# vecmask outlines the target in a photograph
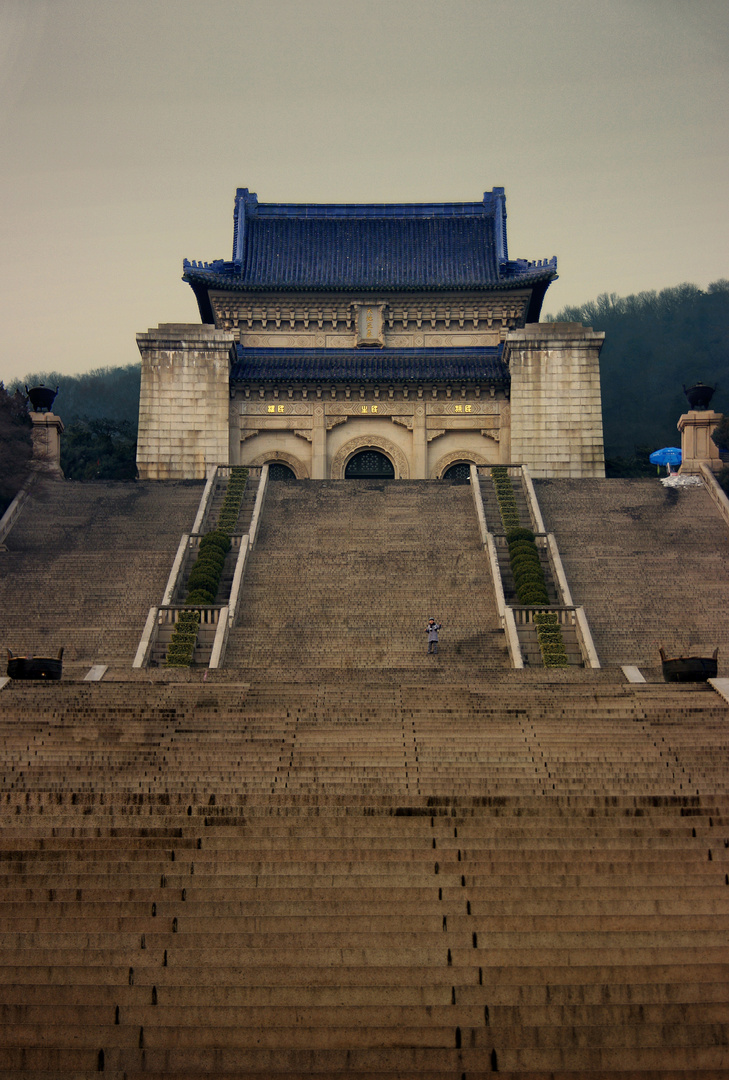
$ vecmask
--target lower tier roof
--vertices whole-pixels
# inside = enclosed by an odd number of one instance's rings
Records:
[[[503,346],[472,348],[295,349],[291,348],[251,348],[238,345],[237,350],[238,358],[231,371],[231,383],[300,381],[353,382],[412,381],[476,381],[507,385],[510,380],[509,369],[502,359]]]

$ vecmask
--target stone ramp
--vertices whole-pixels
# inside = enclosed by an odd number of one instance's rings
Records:
[[[6,540],[8,550],[0,555],[0,647],[41,655],[56,655],[59,647],[64,646],[64,671],[79,674],[94,662],[129,669],[150,606],[162,596],[181,535],[193,522],[203,487],[202,483],[109,482],[105,483],[44,482],[35,486],[18,522]]]
[[[500,631],[487,559],[482,551],[470,487],[431,482],[351,480],[346,482],[314,481],[269,485],[259,539],[246,571],[238,625],[227,648],[226,666],[247,676],[304,680],[341,678],[343,673],[389,670],[401,677],[429,665],[436,681],[445,668],[451,680],[508,666],[505,641]],[[431,615],[443,624],[438,659],[426,656],[425,624]]]
[[[538,480],[535,486],[547,528],[555,534],[575,602],[584,606],[601,664],[636,664],[660,678],[659,646],[664,645],[668,655],[709,655],[719,646],[719,675],[729,675],[729,532],[705,488],[664,489],[656,480],[615,480]]]
[[[529,682],[507,672],[469,686],[374,683],[368,695],[359,683],[260,685],[13,684],[0,697],[0,732],[5,750],[0,799],[0,1076],[163,1076],[427,1078],[546,1077],[718,1077],[729,1072],[729,773],[729,707],[711,690],[646,684],[636,688],[589,676]]]

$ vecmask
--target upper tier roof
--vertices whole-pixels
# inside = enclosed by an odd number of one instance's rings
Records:
[[[183,278],[194,287],[204,320],[213,319],[207,290],[477,290],[487,288],[537,287],[542,297],[548,283],[557,276],[556,258],[535,262],[508,259],[504,189],[495,188],[476,203],[406,204],[260,204],[256,195],[243,188],[235,196],[233,260],[202,263],[185,261]]]

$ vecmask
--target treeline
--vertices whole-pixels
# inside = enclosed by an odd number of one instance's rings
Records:
[[[0,517],[4,513],[29,473],[32,454],[32,426],[24,398],[19,393],[9,394],[0,381]]]
[[[52,410],[63,420],[64,431],[61,441],[61,468],[67,478],[74,480],[126,480],[136,478],[136,450],[141,371],[141,364],[117,368],[99,368],[83,374],[71,376],[52,371],[31,372],[24,380],[15,380],[8,385],[8,394],[25,393],[25,388],[42,385],[59,390]]]
[[[718,280],[704,290],[688,283],[656,292],[645,292],[625,297],[605,294],[582,306],[568,306],[554,316],[545,315],[545,321],[580,322],[606,334],[600,360],[606,462],[609,475],[639,475],[651,470],[646,458],[650,452],[665,446],[681,445],[676,421],[689,408],[682,389],[698,382],[720,385],[711,406],[720,412],[729,411],[729,381],[726,376],[729,363],[729,280]]]
[[[12,395],[17,389],[25,394],[25,387],[43,385],[54,389],[58,386],[58,395],[53,406],[54,413],[59,415],[65,427],[79,420],[104,420],[123,421],[132,425],[136,431],[138,416],[141,376],[141,363],[116,368],[101,367],[80,375],[66,375],[52,371],[39,371],[28,374],[23,380],[17,379],[7,384],[7,391]]]

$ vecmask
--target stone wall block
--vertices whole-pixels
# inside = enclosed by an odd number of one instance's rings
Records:
[[[204,479],[209,464],[228,463],[228,419],[230,366],[234,356],[234,334],[207,326],[176,324],[164,324],[136,336],[142,359],[142,370],[137,461],[141,478],[166,479]]]
[[[526,463],[535,477],[551,476],[604,477],[604,459],[599,370],[599,353],[605,336],[579,324],[544,323],[528,325],[509,334],[506,339],[505,356],[511,372],[511,461]]]

